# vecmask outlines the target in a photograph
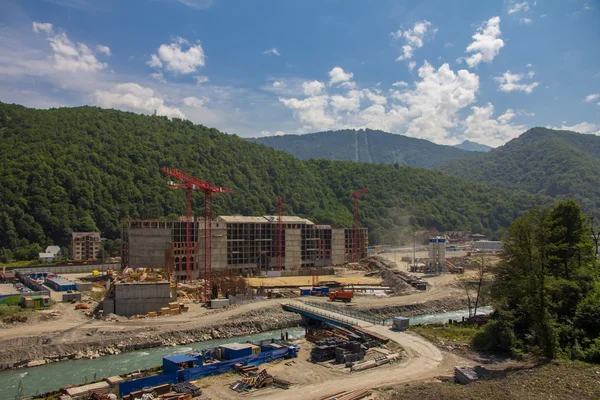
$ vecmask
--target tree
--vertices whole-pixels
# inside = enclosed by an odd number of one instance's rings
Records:
[[[476,269],[476,278],[477,284],[476,291],[476,295],[473,315],[477,315],[477,311],[481,296],[482,290],[483,285],[489,271],[490,267],[490,260],[483,254],[477,258],[475,263]]]
[[[491,292],[493,303],[498,312],[498,323],[511,329],[515,337],[515,346],[552,358],[562,353],[581,354],[580,350],[572,353],[573,348],[584,344],[589,345],[589,339],[594,339],[596,326],[590,321],[597,312],[595,298],[590,296],[598,288],[594,283],[598,278],[597,265],[589,235],[589,219],[584,216],[579,205],[570,200],[557,203],[552,209],[536,210],[514,221],[508,231],[499,265],[494,268],[494,279]],[[578,326],[593,333],[586,342],[576,330]],[[576,327],[573,323],[574,319],[578,321]],[[581,302],[587,298],[587,303]]]
[[[13,255],[13,254],[10,249],[5,248],[1,248],[3,249],[0,249],[0,262],[4,263],[8,263],[12,261]]]
[[[467,299],[468,313],[469,317],[471,317],[475,314],[472,313],[473,305],[472,296],[473,298],[473,283],[467,276],[463,275],[461,276],[457,276],[456,279],[457,284],[459,287],[465,293],[466,301]]]

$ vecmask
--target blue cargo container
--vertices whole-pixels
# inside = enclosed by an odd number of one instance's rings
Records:
[[[324,286],[320,287],[320,289],[321,293],[326,294],[328,295],[330,291],[330,288],[326,286]]]
[[[311,289],[300,289],[300,296],[310,296],[311,292]]]
[[[181,369],[192,368],[202,366],[202,356],[198,354],[198,355],[179,354],[177,355],[167,356],[163,357],[163,372],[166,374],[174,373]]]
[[[67,280],[63,278],[58,277],[54,277],[50,278],[46,277],[44,279],[44,284],[50,288],[55,291],[67,291],[71,290],[76,291],[76,284]]]
[[[252,351],[253,345],[249,343],[240,344],[239,342],[230,344],[219,346],[223,351],[223,358],[226,360],[230,360],[238,358],[252,355]]]

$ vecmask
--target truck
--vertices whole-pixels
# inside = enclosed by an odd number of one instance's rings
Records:
[[[351,301],[353,297],[353,292],[341,292],[335,291],[337,292],[330,292],[329,297],[330,301],[336,301],[351,302]]]

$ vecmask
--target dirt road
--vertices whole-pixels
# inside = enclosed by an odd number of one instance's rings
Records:
[[[232,377],[224,377],[217,381],[204,384],[206,394],[214,398],[235,400],[247,397],[274,400],[284,398],[288,400],[297,400],[318,399],[338,393],[344,390],[348,390],[396,385],[407,382],[429,379],[442,374],[450,374],[454,366],[460,364],[469,364],[469,361],[452,355],[443,353],[431,343],[419,336],[409,333],[392,331],[389,327],[359,321],[360,326],[389,338],[403,347],[406,353],[401,362],[364,371],[351,373],[342,366],[328,366],[320,364],[313,364],[308,361],[308,353],[305,349],[293,363],[285,363],[266,367],[270,374],[295,383],[290,389],[284,391],[280,389],[272,388],[257,391],[241,395],[229,389],[227,385],[237,379]],[[301,347],[309,345],[306,341]]]

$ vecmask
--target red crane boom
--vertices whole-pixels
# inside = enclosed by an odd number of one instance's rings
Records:
[[[186,280],[191,280],[192,276],[192,266],[191,259],[192,255],[193,237],[192,232],[193,226],[192,203],[192,190],[200,190],[204,191],[204,291],[206,301],[211,298],[212,285],[211,281],[212,257],[212,193],[234,192],[231,189],[219,187],[177,169],[167,167],[163,167],[161,171],[166,174],[184,182],[183,184],[174,183],[170,180],[167,184],[172,188],[186,188]]]
[[[359,254],[360,243],[359,224],[359,216],[358,197],[366,192],[367,192],[368,188],[362,188],[352,194],[353,204],[354,219],[353,228],[353,237],[352,262],[358,262]]]
[[[282,202],[280,196],[278,196],[278,214],[277,237],[277,247],[278,245],[277,254],[277,267],[278,271],[281,271],[283,266],[282,260],[283,246],[283,235],[282,212]]]

